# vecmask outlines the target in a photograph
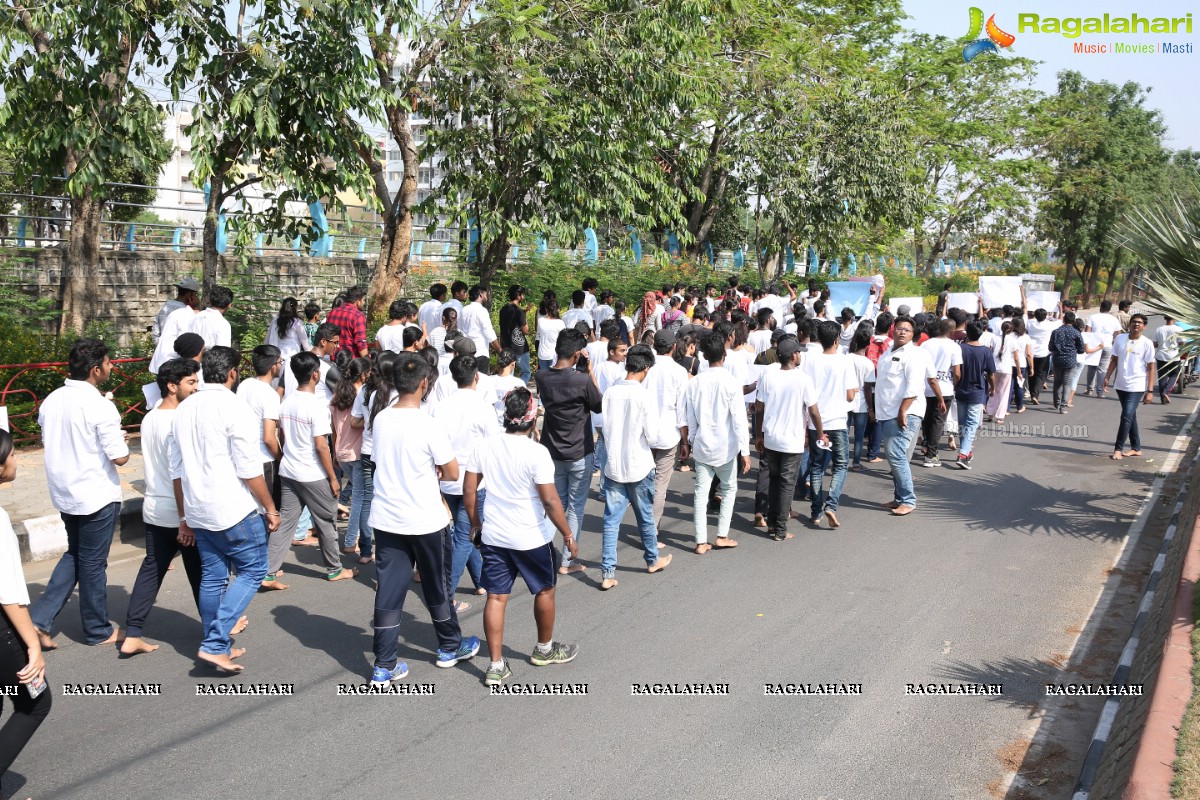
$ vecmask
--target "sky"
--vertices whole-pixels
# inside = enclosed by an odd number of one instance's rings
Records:
[[[1017,37],[1009,52],[1041,62],[1036,87],[1049,94],[1055,92],[1057,72],[1072,68],[1092,80],[1106,80],[1120,85],[1129,80],[1152,88],[1146,104],[1161,111],[1168,130],[1165,144],[1172,149],[1200,149],[1200,99],[1196,90],[1200,75],[1200,4],[1178,0],[1127,0],[1118,3],[1111,0],[1019,0],[1002,3],[998,0],[904,0],[903,5],[910,18],[904,25],[912,30],[958,38],[968,34],[970,6],[980,7],[986,18],[995,13],[998,28]],[[1192,33],[1162,34],[1084,34],[1074,39],[1055,33],[1018,32],[1018,13],[1038,14],[1040,18],[1101,17],[1107,12],[1111,17],[1183,17],[1192,12]],[[1136,55],[1114,53],[1091,55],[1073,53],[1073,43],[1190,43],[1193,53]],[[996,57],[988,53],[979,57]]]

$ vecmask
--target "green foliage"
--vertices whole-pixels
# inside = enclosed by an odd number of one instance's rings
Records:
[[[1152,291],[1147,301],[1150,306],[1179,320],[1195,325],[1200,323],[1200,205],[1176,196],[1133,210],[1120,222],[1119,233],[1128,248],[1145,263],[1145,281]],[[1193,352],[1200,350],[1200,327],[1182,334]]]

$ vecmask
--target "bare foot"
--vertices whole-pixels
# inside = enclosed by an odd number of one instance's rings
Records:
[[[347,554],[358,554],[358,547],[349,547],[347,548],[342,548],[342,553]]]
[[[327,581],[332,582],[346,580],[350,580],[357,576],[358,570],[354,568],[344,568],[336,574],[332,576],[327,576]]]
[[[57,645],[53,640],[50,635],[40,630],[36,630],[40,646],[43,651],[48,651],[57,649]]]
[[[671,562],[673,555],[669,554],[659,558],[654,564],[649,566],[647,570],[650,573],[656,573],[666,568]]]
[[[277,578],[273,578],[271,579],[263,580],[260,585],[262,589],[271,590],[284,590],[290,587]]]
[[[1120,460],[1124,458],[1124,455],[1119,451],[1114,451],[1110,458],[1110,459],[1115,460]]]
[[[568,565],[560,566],[558,570],[559,574],[564,575],[582,572],[586,569],[584,565],[576,563],[566,566]]]
[[[244,631],[248,626],[248,618],[246,615],[242,615],[238,621],[231,630],[231,635],[236,635]]]
[[[665,543],[659,542],[657,544],[657,548],[660,550],[665,549],[666,547]]]
[[[617,579],[613,578],[607,578],[602,581],[601,585],[601,589],[606,591],[618,585]]]
[[[126,637],[118,651],[123,655],[134,655],[144,653],[149,653],[159,649],[159,645],[149,644],[144,641],[141,637]]]
[[[477,596],[485,596],[488,594],[487,590],[482,588],[477,588],[474,593]]]
[[[738,542],[728,537],[717,537],[714,543],[714,547],[721,549],[732,548],[738,546]]]
[[[366,564],[371,563],[375,560],[373,556],[365,556],[359,558],[358,561],[359,564]]]
[[[754,527],[759,528],[767,528],[768,526],[767,521],[764,515],[760,514],[756,514],[754,518]]]
[[[293,540],[291,544],[293,547],[306,546],[319,546],[320,542],[317,537],[310,535],[302,539]]]
[[[229,656],[230,659],[236,659],[240,657],[245,654],[247,648],[240,648],[232,647]]]
[[[881,503],[881,506],[888,509],[896,509],[901,504],[895,501],[891,501],[889,502]]]
[[[1131,450],[1125,451],[1122,455],[1125,457],[1133,458],[1142,456],[1141,450]]]
[[[697,554],[703,555],[713,548],[711,545],[706,543],[696,545],[694,552]]]
[[[825,514],[831,529],[835,529],[839,527],[840,523],[835,513],[831,511],[826,511]]]
[[[912,506],[902,504],[893,509],[892,510],[892,514],[896,516],[905,516],[913,512],[916,509]]]
[[[108,638],[101,642],[97,643],[97,647],[99,645],[117,643],[123,640],[120,629],[115,626],[114,627],[113,631]]]
[[[235,674],[244,671],[244,666],[234,663],[231,655],[219,654],[211,654],[203,652],[199,652],[196,657],[202,661],[211,665],[221,672]]]

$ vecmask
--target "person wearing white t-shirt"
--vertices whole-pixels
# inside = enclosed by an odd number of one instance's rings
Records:
[[[760,308],[755,317],[758,327],[748,335],[748,343],[754,350],[755,357],[760,355],[771,347],[771,337],[777,322],[772,308]]]
[[[335,473],[328,437],[332,430],[329,405],[315,394],[320,375],[320,360],[313,353],[299,353],[290,360],[289,367],[296,379],[297,390],[285,398],[279,409],[279,425],[283,440],[283,456],[279,468],[281,483],[281,526],[284,531],[294,530],[305,506],[309,509],[320,544],[328,581],[351,580],[358,572],[354,568],[343,568],[335,523],[340,484]],[[287,536],[275,536],[270,541],[268,573],[274,575],[280,570],[291,542]]]
[[[1141,457],[1140,436],[1136,415],[1139,402],[1146,404],[1152,403],[1156,372],[1155,349],[1153,342],[1143,334],[1147,321],[1146,315],[1138,313],[1130,316],[1129,333],[1116,335],[1113,345],[1113,358],[1110,363],[1102,387],[1103,392],[1115,381],[1115,386],[1121,406],[1121,416],[1114,451],[1111,457],[1114,461],[1126,457]],[[1123,450],[1127,436],[1131,447],[1128,451]]]
[[[923,343],[920,348],[932,361],[937,380],[938,394],[943,399],[953,395],[954,387],[960,378],[962,361],[962,348],[948,337],[956,329],[956,323],[948,318],[940,321],[936,336]],[[947,415],[943,404],[928,404],[928,398],[933,398],[935,394],[933,387],[926,387],[927,408],[922,420],[922,436],[924,447],[922,467],[933,468],[941,465],[938,449]]]
[[[0,684],[12,703],[11,715],[7,717],[3,731],[4,746],[0,751],[0,775],[5,773],[49,714],[52,704],[52,692],[45,680],[45,660],[37,631],[29,613],[30,599],[24,573],[18,540],[7,512],[0,508],[0,613],[4,618],[4,635],[0,637],[0,671],[4,672]],[[16,477],[18,462],[12,437],[8,430],[0,428],[0,484],[11,483]]]
[[[562,320],[565,327],[574,328],[577,323],[581,321],[588,323],[588,327],[593,327],[593,320],[590,312],[584,308],[584,304],[589,295],[581,289],[573,292],[571,297],[572,307],[565,312],[562,316]]]
[[[51,635],[54,622],[78,584],[80,613],[85,643],[92,645],[116,642],[119,632],[108,620],[106,565],[112,538],[119,516],[122,494],[117,468],[127,463],[130,452],[117,407],[97,388],[108,381],[113,370],[107,347],[97,339],[78,339],[69,353],[68,379],[42,402],[38,410],[38,423],[42,432],[49,497],[64,522],[69,548],[56,565],[45,589],[29,610],[44,649],[55,649]]]
[[[204,383],[178,408],[168,443],[172,477],[179,515],[181,542],[194,537],[202,563],[200,606],[203,639],[196,657],[223,672],[240,672],[244,668],[233,660],[245,653],[243,648],[233,649],[231,635],[265,576],[267,564],[267,537],[279,530],[279,515],[263,477],[259,446],[261,436],[252,411],[231,391],[238,378],[239,353],[231,348],[218,346],[206,351],[202,365]],[[231,567],[237,576],[230,579]]]
[[[441,325],[442,311],[443,304],[448,294],[446,286],[440,282],[433,284],[430,288],[431,299],[422,304],[418,310],[418,323],[428,338],[433,330]]]
[[[602,397],[607,390],[625,377],[625,368],[624,363],[629,347],[619,339],[609,339],[607,346],[607,360],[600,362],[594,362],[593,379]],[[596,439],[593,462],[594,473],[603,476],[607,454],[604,435],[603,414],[600,412],[591,414],[592,429],[596,432]]]
[[[1168,405],[1171,401],[1169,395],[1174,389],[1180,367],[1180,335],[1183,331],[1176,323],[1173,317],[1164,315],[1164,324],[1155,331],[1154,340],[1156,355],[1156,367],[1158,374],[1158,388],[1161,402]]]
[[[1096,366],[1089,366],[1085,396],[1093,394],[1093,386],[1096,395],[1101,396],[1103,380],[1113,353],[1112,346],[1115,335],[1122,330],[1121,322],[1111,313],[1112,301],[1107,299],[1100,302],[1100,312],[1088,318],[1085,331],[1099,334],[1103,338],[1100,360]]]
[[[1033,354],[1032,374],[1028,381],[1029,402],[1033,405],[1040,405],[1039,396],[1048,375],[1050,364],[1049,339],[1054,330],[1061,326],[1061,321],[1049,317],[1047,310],[1038,308],[1034,313],[1034,319],[1027,321],[1027,331],[1032,342]]]
[[[530,438],[538,416],[538,402],[527,388],[518,388],[506,395],[504,433],[478,442],[465,466],[464,500],[483,561],[483,588],[488,592],[483,621],[491,661],[483,679],[486,685],[499,685],[513,673],[503,654],[504,615],[517,575],[521,576],[534,599],[533,606],[538,639],[530,660],[536,666],[566,663],[578,656],[578,646],[554,641],[555,589],[561,560],[553,541],[555,529],[562,535],[565,551],[573,561],[578,558],[578,547],[562,507],[555,484],[555,466],[548,448]],[[479,487],[485,479],[488,483],[488,514],[481,520],[478,499]]]
[[[445,426],[450,436],[456,459],[466,463],[472,450],[477,443],[503,431],[496,417],[494,404],[478,390],[480,377],[474,356],[462,355],[451,360],[450,379],[456,386],[456,390],[432,408],[431,415]],[[447,566],[450,592],[456,591],[464,570],[468,570],[476,589],[481,592],[481,557],[471,540],[470,524],[463,499],[462,479],[463,475],[461,470],[459,478],[452,481],[441,481],[440,488],[453,517],[452,556]],[[468,603],[455,601],[456,613],[463,613],[471,607]],[[478,501],[481,508],[485,505],[486,490],[480,487]]]
[[[891,468],[894,490],[893,500],[882,505],[894,515],[902,516],[912,513],[916,506],[916,496],[911,474],[908,451],[916,435],[926,410],[925,386],[930,385],[938,395],[938,406],[944,406],[932,360],[918,347],[912,343],[915,327],[911,317],[897,317],[893,326],[894,345],[880,356],[874,394],[876,418],[881,422],[881,435],[886,443],[885,454]]]
[[[179,517],[170,470],[168,440],[178,405],[194,392],[199,382],[200,365],[193,360],[173,359],[162,364],[156,377],[163,400],[144,417],[140,428],[145,488],[142,513],[146,533],[144,558],[130,594],[126,620],[126,636],[119,649],[124,656],[152,652],[160,646],[146,643],[142,638],[143,627],[158,595],[164,577],[176,554],[180,554],[198,610],[202,570],[199,553],[193,542],[185,546],[180,541]]]
[[[759,382],[755,410],[755,447],[764,456],[769,475],[768,490],[768,536],[777,541],[783,541],[794,536],[787,531],[797,479],[804,459],[806,438],[805,409],[809,413],[819,432],[818,437],[824,441],[820,410],[817,404],[817,392],[808,374],[800,366],[803,347],[794,336],[786,335],[776,345],[780,369],[766,371]]]
[[[492,376],[492,389],[494,396],[493,408],[496,414],[498,425],[503,426],[504,399],[509,392],[517,388],[527,387],[527,383],[516,373],[520,363],[518,355],[512,350],[504,347],[497,356],[497,373]]]
[[[377,582],[373,621],[374,663],[371,684],[383,687],[408,675],[408,665],[398,659],[398,638],[403,606],[416,567],[424,578],[420,583],[438,642],[436,666],[448,668],[477,654],[480,644],[477,637],[463,637],[446,580],[446,561],[451,552],[450,527],[452,520],[441,494],[439,481],[457,481],[459,468],[447,428],[420,407],[434,370],[419,354],[399,353],[390,367],[391,381],[397,393],[396,401],[373,416],[374,497],[368,522],[375,535]]]
[[[311,345],[300,315],[297,298],[289,297],[283,300],[278,314],[272,317],[268,324],[264,343],[278,348],[285,359],[295,354],[309,349]]]
[[[673,359],[678,340],[672,331],[660,331],[655,334],[655,365],[643,384],[654,402],[657,426],[650,441],[655,464],[655,491],[653,507],[655,526],[660,526],[665,507],[666,492],[677,463],[682,429],[686,424],[684,408],[684,398],[689,380],[688,371]]]
[[[832,320],[819,323],[817,330],[818,341],[824,349],[823,355],[806,358],[803,367],[816,389],[819,415],[811,416],[808,425],[811,491],[811,522],[818,526],[823,514],[831,528],[838,528],[839,521],[836,515],[849,465],[848,417],[855,399],[862,388],[853,362],[849,356],[839,352],[840,325]],[[825,489],[824,478],[831,459],[833,468],[829,489]],[[821,447],[821,440],[829,449]]]
[[[725,366],[727,354],[725,333],[722,328],[707,335],[701,340],[701,352],[709,368],[690,381],[685,398],[686,433],[681,457],[686,460],[692,454],[695,460],[695,488],[693,515],[696,554],[704,554],[713,548],[735,548],[738,543],[728,535],[736,498],[735,470],[740,461],[742,474],[748,473],[750,467],[748,426],[743,379],[735,378]],[[721,498],[716,539],[711,546],[707,540],[707,514],[709,506],[709,490],[715,479],[720,483]]]
[[[600,326],[606,321],[615,318],[615,310],[612,304],[614,299],[614,294],[611,290],[607,289],[600,292],[600,301],[592,312],[594,329],[598,335],[600,330]]]
[[[190,306],[185,306],[171,312],[166,318],[162,326],[160,335],[155,347],[155,351],[147,368],[150,373],[155,374],[162,363],[177,356],[175,349],[175,342],[182,335],[191,331],[191,327],[197,316],[197,310]]]
[[[873,408],[873,396],[876,373],[875,364],[864,354],[871,341],[871,330],[864,326],[854,336],[849,347],[849,355],[862,389],[855,397],[849,416],[849,423],[854,432],[854,442],[851,452],[851,471],[863,472],[862,457],[868,438],[868,431],[872,428]]]
[[[264,477],[277,505],[279,501],[278,461],[282,456],[278,427],[280,399],[279,391],[274,387],[279,381],[284,362],[279,349],[271,345],[261,345],[252,351],[250,361],[256,374],[256,378],[240,381],[236,395],[249,406],[259,421],[261,432],[260,447]]]
[[[632,505],[640,534],[648,573],[656,573],[669,565],[672,555],[659,556],[658,533],[653,514],[655,469],[651,440],[656,434],[658,423],[655,402],[642,384],[655,362],[653,351],[647,345],[637,345],[629,349],[624,362],[625,376],[604,393],[602,402],[604,431],[608,449],[602,488],[605,500],[601,565],[602,571],[601,589],[607,590],[616,586],[616,545],[621,521],[627,508]]]
[[[233,300],[233,293],[229,288],[222,286],[214,286],[210,294],[208,307],[194,317],[190,330],[203,338],[207,349],[217,346],[232,347],[232,335],[231,326],[225,316]]]
[[[388,312],[389,321],[379,328],[376,334],[375,339],[379,346],[380,350],[388,350],[394,352],[401,352],[407,349],[404,343],[404,332],[410,322],[408,303],[403,300],[395,300],[390,304]]]
[[[313,337],[313,346],[309,352],[318,358],[320,375],[315,386],[315,395],[327,404],[332,398],[332,391],[328,385],[328,375],[332,367],[330,360],[340,348],[340,329],[337,324],[325,322],[319,325]],[[284,390],[283,394],[284,400],[297,390],[298,386],[294,371],[290,369],[287,359],[282,368],[283,376],[280,382]]]
[[[492,322],[488,304],[491,293],[486,289],[477,285],[470,288],[469,295],[471,302],[459,312],[458,323],[459,329],[475,342],[478,355],[486,355],[491,350],[497,352],[501,349],[499,339]]]

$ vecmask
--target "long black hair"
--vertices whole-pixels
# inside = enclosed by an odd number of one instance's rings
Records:
[[[287,297],[282,301],[276,322],[276,327],[278,336],[281,340],[285,338],[292,327],[299,318],[299,313],[298,300],[293,297]]]
[[[342,374],[330,403],[332,407],[344,411],[350,409],[356,397],[358,390],[355,384],[361,378],[371,372],[372,362],[367,358],[353,358],[342,370]]]
[[[10,432],[0,428],[0,464],[6,463],[14,449],[14,441]]]
[[[394,389],[394,380],[392,368],[399,354],[392,351],[384,351],[377,357],[375,367],[371,374],[372,378],[366,386],[365,403],[370,409],[369,423],[372,427],[376,415],[391,404],[391,394]]]

